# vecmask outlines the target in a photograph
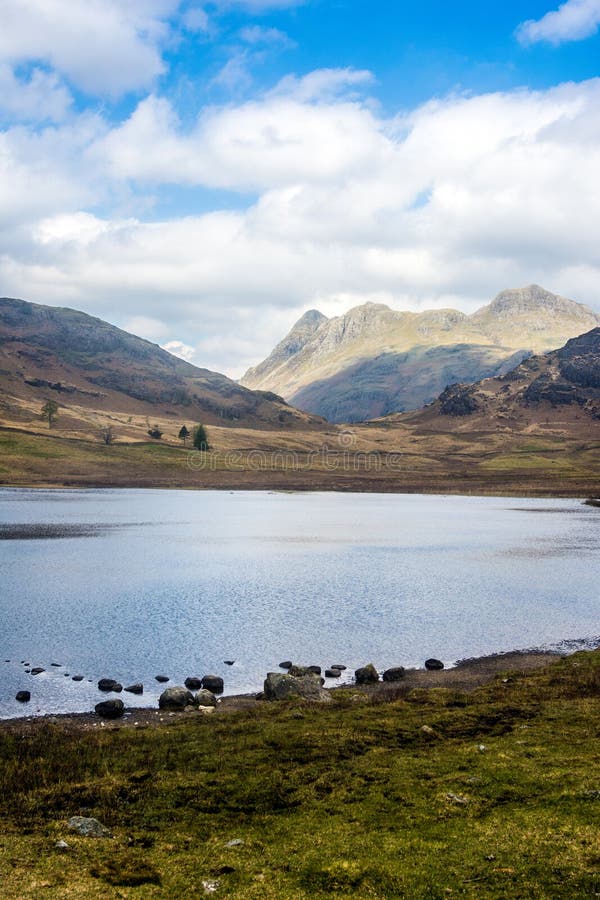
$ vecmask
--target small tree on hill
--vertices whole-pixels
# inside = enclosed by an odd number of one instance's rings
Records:
[[[107,425],[101,429],[100,434],[102,440],[104,444],[108,446],[114,443],[114,433],[112,425]]]
[[[51,427],[58,414],[58,404],[53,400],[47,400],[44,404],[41,410],[41,417],[48,419],[49,428]]]
[[[209,448],[209,444],[205,428],[202,424],[198,424],[193,430],[193,445],[195,449],[202,451],[207,451]]]
[[[187,439],[189,437],[190,433],[185,424],[181,427],[178,436],[183,442],[185,447]]]

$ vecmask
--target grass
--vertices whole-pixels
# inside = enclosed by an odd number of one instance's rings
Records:
[[[38,723],[0,731],[0,805],[3,821],[0,850],[3,898],[21,898],[42,891],[44,897],[196,897],[218,882],[216,896],[239,898],[444,898],[449,896],[504,898],[576,898],[600,895],[600,837],[597,826],[600,809],[600,652],[579,654],[530,675],[506,675],[468,695],[441,689],[369,698],[350,690],[337,692],[334,705],[322,707],[259,703],[254,710],[213,717],[176,716],[160,728],[73,731],[60,724]],[[93,815],[115,832],[113,841],[74,837],[65,826],[69,816]],[[59,838],[71,847],[64,854],[53,848]]]

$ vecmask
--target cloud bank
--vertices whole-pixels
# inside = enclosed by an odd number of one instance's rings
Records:
[[[458,305],[466,310],[486,301],[501,288],[536,281],[597,306],[600,257],[596,236],[600,210],[597,174],[600,168],[600,79],[546,90],[448,97],[388,119],[378,114],[369,97],[355,97],[357,86],[369,87],[364,72],[313,72],[305,79],[289,79],[256,101],[204,111],[190,130],[182,126],[167,99],[151,96],[142,100],[123,124],[111,127],[99,117],[83,116],[35,131],[17,125],[0,134],[1,279],[4,293],[82,306],[118,322],[137,320],[140,331],[189,355],[193,344],[196,362],[237,373],[263,355],[296,315],[311,305],[333,314],[369,298],[411,307]],[[143,204],[151,192],[165,184],[224,189],[240,199],[233,208],[168,219],[92,212],[98,205]]]

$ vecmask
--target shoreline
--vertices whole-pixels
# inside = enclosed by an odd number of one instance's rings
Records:
[[[459,660],[451,667],[436,671],[418,668],[406,669],[404,678],[395,682],[379,682],[368,685],[345,684],[332,686],[327,689],[335,693],[360,694],[367,699],[404,696],[416,689],[440,688],[468,692],[490,682],[503,673],[524,674],[542,668],[571,654],[540,649],[515,650]],[[29,715],[0,719],[0,732],[37,728],[50,724],[60,726],[69,731],[83,731],[99,728],[119,729],[130,728],[166,727],[211,715],[190,706],[182,711],[168,711],[153,707],[132,707],[127,707],[122,718],[110,720],[98,716],[93,710],[88,712]],[[277,707],[277,702],[265,701],[258,696],[260,692],[222,696],[214,709],[214,714],[219,716],[256,708],[257,704]]]
[[[86,490],[141,491],[237,493],[253,492],[257,493],[312,494],[328,493],[422,496],[516,499],[562,499],[581,500],[584,504],[594,507],[600,507],[600,483],[595,490],[572,489],[557,490],[512,487],[504,489],[478,487],[468,490],[463,487],[443,489],[439,484],[414,486],[406,485],[390,486],[386,484],[372,483],[360,486],[349,484],[317,485],[245,484],[236,485],[220,484],[191,485],[187,484],[176,485],[170,484],[125,483],[113,481],[95,481],[88,483],[75,483],[71,481],[62,483],[50,482],[7,483],[0,480],[0,490],[49,491],[81,491]]]

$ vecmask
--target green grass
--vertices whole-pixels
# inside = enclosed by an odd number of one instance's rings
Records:
[[[0,847],[3,898],[19,898],[43,892],[44,897],[203,897],[203,882],[219,881],[217,896],[240,898],[444,898],[449,896],[505,898],[581,898],[600,894],[600,708],[600,652],[573,656],[541,673],[500,679],[468,696],[442,690],[413,692],[408,698],[375,702],[341,691],[332,707],[257,704],[255,710],[214,717],[175,717],[159,729],[94,730],[72,734],[56,723],[0,732],[0,806],[3,822]],[[66,819],[75,814],[94,815],[114,831],[114,840],[81,839],[68,833]],[[56,839],[66,839],[72,848],[65,854],[53,849]],[[225,845],[235,838],[245,842],[234,848]]]

